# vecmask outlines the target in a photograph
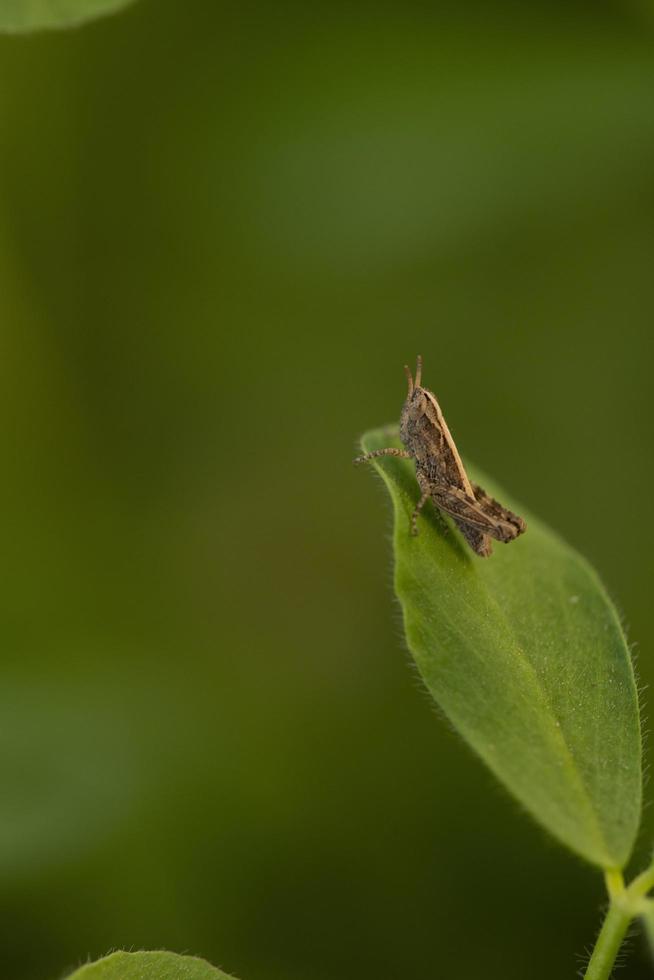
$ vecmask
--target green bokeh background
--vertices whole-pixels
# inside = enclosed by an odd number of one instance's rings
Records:
[[[633,2],[290,3],[142,0],[130,10],[77,31],[0,39],[0,263],[2,504],[0,746],[0,934],[3,978],[54,980],[79,962],[113,948],[166,948],[200,954],[246,980],[392,980],[573,977],[594,937],[604,896],[600,876],[544,837],[437,717],[407,660],[391,584],[388,507],[379,483],[350,465],[358,432],[397,418],[404,394],[403,363],[419,352],[462,449],[592,559],[625,616],[644,685],[654,681],[651,585],[654,561],[648,494],[653,475],[651,402],[654,215],[654,12]],[[636,939],[624,980],[652,976],[642,944]],[[654,838],[654,815],[647,811],[635,863],[642,864]]]

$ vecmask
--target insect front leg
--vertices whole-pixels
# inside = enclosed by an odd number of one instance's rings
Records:
[[[417,523],[418,518],[423,507],[430,497],[430,493],[429,489],[423,489],[421,496],[413,511],[410,521],[410,532],[412,536],[417,536],[418,532]]]
[[[365,462],[384,456],[392,456],[402,458],[412,458],[412,454],[406,450],[402,450],[392,447],[369,452],[352,460],[354,464],[359,464]]]

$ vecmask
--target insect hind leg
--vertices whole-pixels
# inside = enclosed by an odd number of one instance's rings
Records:
[[[506,508],[493,498],[479,485],[473,484],[472,486],[475,497],[478,504],[485,514],[502,523],[510,526],[512,532],[507,528],[505,536],[499,540],[509,541],[518,536],[526,530],[526,524],[523,519]]]

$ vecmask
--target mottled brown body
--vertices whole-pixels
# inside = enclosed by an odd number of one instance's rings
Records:
[[[526,530],[525,522],[492,498],[480,487],[470,482],[437,400],[432,392],[421,386],[422,359],[418,356],[415,381],[405,366],[409,388],[401,416],[400,435],[405,451],[393,448],[378,450],[356,459],[357,464],[386,454],[414,459],[421,497],[411,517],[411,532],[417,535],[417,519],[423,506],[430,498],[438,509],[450,515],[475,553],[485,558],[492,553],[491,537],[507,544]]]

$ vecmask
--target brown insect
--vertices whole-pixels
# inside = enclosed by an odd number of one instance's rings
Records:
[[[525,522],[488,495],[481,487],[470,482],[438,402],[433,393],[421,386],[422,358],[418,355],[415,381],[407,365],[408,393],[401,415],[400,438],[406,449],[388,448],[368,453],[355,459],[356,464],[383,456],[393,456],[414,459],[421,496],[411,516],[411,534],[418,534],[417,520],[422,508],[430,498],[437,508],[451,516],[474,552],[481,557],[488,557],[492,552],[491,537],[507,544],[526,530]]]

